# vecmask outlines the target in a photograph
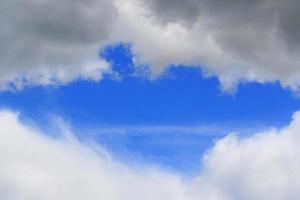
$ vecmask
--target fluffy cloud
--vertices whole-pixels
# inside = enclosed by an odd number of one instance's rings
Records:
[[[0,124],[2,128],[0,134],[1,139],[0,144],[0,157],[1,161],[0,170],[0,199],[5,200],[51,200],[55,199],[76,200],[88,199],[92,200],[101,199],[117,200],[134,199],[168,199],[177,200],[181,199],[184,192],[184,187],[179,177],[174,175],[160,172],[154,169],[150,169],[140,170],[128,167],[118,162],[111,159],[105,152],[98,149],[94,150],[87,145],[81,144],[66,131],[66,138],[56,139],[50,138],[33,128],[24,125],[18,121],[16,114],[9,112],[0,112]]]
[[[181,1],[158,0],[142,1],[131,0],[123,1],[116,0],[119,12],[122,17],[119,27],[128,34],[126,39],[132,42],[137,64],[149,64],[154,75],[162,72],[168,64],[200,65],[206,74],[217,76],[225,90],[233,90],[237,83],[246,81],[269,82],[279,80],[283,86],[296,90],[299,86],[300,75],[298,58],[300,54],[299,47],[300,43],[299,34],[299,23],[297,12],[300,5],[298,1],[272,1],[266,0],[248,1],[244,0],[240,1],[231,0],[219,1],[204,0],[198,1],[193,0]]]
[[[218,141],[215,145],[204,157],[202,170],[197,177],[191,180],[184,180],[179,175],[152,167],[130,166],[117,161],[100,148],[93,148],[91,145],[80,143],[64,128],[64,137],[52,138],[38,130],[19,121],[17,114],[4,110],[0,114],[0,126],[4,127],[0,133],[1,138],[0,143],[0,199],[7,200],[64,199],[68,200],[83,199],[95,199],[126,200],[133,199],[182,200],[205,199],[212,200],[259,199],[263,200],[268,199],[299,199],[300,175],[300,149],[299,145],[300,113],[295,114],[292,123],[288,126],[280,130],[273,129],[265,132],[258,133],[246,139],[240,139],[232,134]]]
[[[155,0],[99,0],[54,1],[42,0],[2,0],[0,6],[0,23],[1,27],[0,36],[0,85],[2,89],[6,89],[13,85],[20,87],[27,84],[50,84],[65,83],[79,78],[97,80],[101,79],[102,74],[110,70],[109,65],[97,57],[99,49],[109,43],[122,42],[132,42],[136,65],[149,65],[153,76],[161,74],[169,64],[180,64],[201,66],[207,75],[213,75],[218,77],[224,89],[231,90],[240,82],[246,81],[269,82],[278,80],[285,87],[297,90],[300,84],[300,71],[299,65],[300,45],[298,12],[300,4],[297,0],[280,1],[264,0],[247,1],[225,0],[221,2],[216,0],[189,0],[185,1]]]
[[[110,1],[103,0],[99,1],[91,0],[60,1],[56,0],[52,1],[40,0],[4,0],[0,2],[0,23],[1,27],[0,34],[0,89],[4,90],[13,87],[20,88],[25,85],[40,84],[44,85],[51,84],[63,84],[76,79],[100,80],[102,75],[110,70],[109,64],[98,58],[98,51],[104,39],[110,32],[113,25],[113,19],[116,14],[114,7]]]
[[[297,178],[300,174],[300,149],[298,144],[300,140],[300,114],[299,112],[294,115],[293,120],[290,125],[280,130],[275,129],[258,133],[246,139],[240,139],[232,134],[217,142],[213,148],[204,158],[204,168],[201,175],[198,177],[195,191],[199,187],[203,189],[211,194],[211,199],[257,199],[261,200],[270,199],[280,200],[285,199],[298,199],[300,195],[298,188],[300,187],[300,180]]]

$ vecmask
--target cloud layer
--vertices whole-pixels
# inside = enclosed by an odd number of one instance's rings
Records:
[[[264,82],[279,81],[285,87],[297,90],[300,84],[299,50],[300,45],[298,12],[300,5],[299,1],[293,0],[284,1],[258,0],[253,1],[239,0],[225,0],[221,2],[216,0],[189,0],[185,1],[155,0],[146,1],[130,0],[99,0],[54,1],[40,0],[2,0],[0,6],[0,23],[1,27],[0,36],[1,45],[0,50],[0,85],[2,89],[6,89],[13,85],[20,87],[27,84],[49,84],[66,83],[78,78],[96,80],[101,79],[102,74],[110,70],[109,65],[97,57],[99,49],[110,43],[123,42],[128,42],[132,44],[135,57],[135,65],[148,65],[154,77],[162,73],[169,64],[201,65],[206,75],[213,75],[218,77],[224,89],[231,90],[240,82],[249,81]]]
[[[130,200],[134,199],[181,200],[206,199],[210,200],[261,199],[299,199],[300,195],[299,191],[300,161],[299,133],[300,129],[300,114],[296,113],[291,124],[280,130],[273,129],[268,131],[255,134],[248,138],[240,139],[232,134],[218,141],[215,145],[205,156],[203,160],[203,169],[195,178],[187,180],[179,175],[149,166],[141,166],[124,164],[113,158],[99,147],[78,142],[65,128],[63,133],[64,137],[52,138],[38,130],[19,121],[17,114],[7,111],[0,111],[1,136],[0,145],[0,198],[4,200],[33,200],[64,199],[68,200],[83,199],[91,199]]]

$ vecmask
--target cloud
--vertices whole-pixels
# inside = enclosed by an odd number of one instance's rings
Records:
[[[128,42],[132,44],[134,53],[134,59],[137,66],[148,65],[153,78],[164,72],[169,64],[201,66],[207,76],[217,76],[225,90],[233,90],[238,83],[252,81],[261,83],[279,81],[284,86],[296,91],[300,84],[299,56],[300,52],[300,45],[298,12],[300,4],[297,0],[280,1],[263,0],[247,1],[225,0],[221,2],[216,0],[189,0],[185,1],[155,0],[146,1],[130,0],[75,0],[54,1],[42,0],[2,0],[1,4],[0,59],[0,88],[4,90],[12,86],[20,87],[32,84],[63,84],[78,79],[100,80],[103,73],[111,70],[106,62],[98,58],[98,51],[107,44],[119,42]]]
[[[168,64],[200,65],[208,76],[214,75],[218,77],[224,89],[229,91],[235,89],[236,83],[252,81],[261,83],[279,81],[284,86],[296,91],[299,86],[300,75],[299,66],[299,47],[300,43],[299,34],[299,21],[296,13],[300,5],[298,1],[271,1],[267,0],[245,1],[226,0],[221,2],[208,0],[194,1],[196,0],[178,1],[161,0],[141,1],[132,0],[122,1],[116,0],[119,12],[122,17],[119,27],[122,27],[124,40],[132,42],[137,65],[142,64],[148,64],[154,75],[163,72]]]
[[[116,14],[114,7],[110,1],[103,0],[99,1],[91,0],[60,1],[56,0],[51,1],[41,0],[3,0],[0,4],[0,23],[1,27],[0,34],[0,89],[5,90],[15,88],[22,88],[23,86],[39,84],[43,85],[56,84],[64,84],[76,79],[84,79],[97,81],[101,79],[102,75],[110,71],[110,67],[108,63],[103,60],[99,59],[98,52],[101,45],[104,39],[110,32],[113,25],[113,19]]]
[[[103,126],[96,128],[90,128],[89,130],[85,130],[85,132],[90,132],[91,135],[96,135],[100,134],[105,135],[113,135],[117,136],[128,135],[133,136],[138,135],[136,136],[145,135],[169,135],[167,134],[176,135],[183,135],[214,136],[218,136],[223,135],[226,133],[230,132],[230,127],[226,127],[225,125],[218,125],[212,124],[210,125],[185,126],[156,125],[146,126],[129,126],[107,127]],[[237,129],[240,130],[242,129]]]
[[[104,151],[95,151],[89,146],[78,142],[67,133],[69,139],[62,138],[58,139],[49,138],[44,134],[28,126],[23,125],[17,118],[17,114],[2,111],[0,114],[0,125],[3,127],[0,133],[1,138],[0,145],[0,157],[1,161],[0,170],[0,198],[4,200],[34,200],[41,199],[45,200],[56,199],[76,200],[87,199],[111,199],[109,200],[126,199],[181,199],[184,192],[184,188],[180,178],[174,175],[160,172],[154,169],[138,169],[131,168],[110,158]]]
[[[4,200],[23,199],[29,200],[42,199],[96,199],[125,200],[129,199],[186,200],[201,199],[216,200],[239,199],[299,199],[300,175],[300,150],[299,145],[300,113],[296,113],[291,124],[281,130],[273,129],[255,134],[249,138],[240,139],[236,136],[230,135],[218,141],[204,157],[202,170],[195,178],[189,179],[165,170],[147,166],[140,166],[121,163],[99,147],[95,148],[90,144],[78,142],[65,128],[62,137],[53,138],[34,128],[21,122],[16,114],[9,111],[0,111],[0,124],[3,128],[0,133],[1,138],[0,143],[0,198]]]
[[[300,140],[300,112],[294,114],[293,120],[290,125],[280,130],[275,129],[258,133],[246,139],[240,139],[236,136],[230,135],[217,142],[213,148],[204,158],[204,168],[201,175],[198,178],[195,191],[199,187],[203,188],[205,192],[210,192],[212,199],[278,199],[298,199],[300,196],[299,190],[300,182],[297,177],[300,175],[300,161],[299,157],[300,149],[298,144]]]

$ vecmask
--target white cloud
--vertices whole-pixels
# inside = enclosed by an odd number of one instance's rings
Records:
[[[81,143],[71,137],[51,138],[34,128],[20,122],[16,114],[9,111],[1,111],[0,116],[1,135],[0,146],[0,199],[7,200],[64,199],[68,200],[83,199],[97,199],[124,200],[128,199],[185,200],[202,199],[215,200],[256,199],[260,200],[271,199],[277,200],[286,199],[300,199],[299,189],[300,185],[300,149],[299,145],[300,113],[296,113],[291,124],[280,130],[273,129],[265,132],[258,133],[246,139],[240,139],[232,134],[218,141],[212,149],[204,156],[203,169],[195,179],[183,181],[180,176],[170,172],[147,166],[142,167],[123,164],[112,158],[102,151],[96,151],[87,144]]]
[[[86,145],[78,143],[76,140],[53,139],[46,136],[34,129],[24,125],[18,121],[16,114],[9,112],[0,112],[1,137],[0,144],[0,198],[3,200],[39,200],[66,199],[64,200],[101,199],[119,200],[130,199],[182,199],[184,188],[179,177],[153,169],[139,169],[130,168],[118,162],[111,159],[104,153],[94,151]]]
[[[200,177],[198,178],[195,190],[199,187],[205,188],[205,191],[210,191],[212,197],[218,195],[215,199],[256,199],[260,200],[271,199],[278,200],[287,199],[291,200],[295,199],[299,199],[300,195],[299,191],[300,181],[297,177],[300,177],[300,149],[299,145],[300,137],[300,114],[299,112],[294,115],[293,120],[290,125],[280,130],[275,129],[264,132],[258,133],[246,139],[238,139],[235,135],[230,135],[216,143],[212,150],[204,157],[204,168]]]

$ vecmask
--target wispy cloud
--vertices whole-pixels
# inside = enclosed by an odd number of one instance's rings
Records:
[[[123,125],[115,126],[100,126],[87,129],[84,130],[84,133],[90,136],[109,135],[113,136],[124,135],[132,136],[153,135],[184,135],[206,136],[211,137],[221,137],[230,133],[234,133],[242,135],[246,135],[250,132],[253,132],[269,128],[264,125],[262,125],[255,123],[250,124],[250,121],[248,125],[239,124],[241,123],[239,122],[234,123],[230,122],[229,123],[211,124],[207,123],[204,125],[181,125],[183,126],[175,125],[137,125],[121,126]]]

